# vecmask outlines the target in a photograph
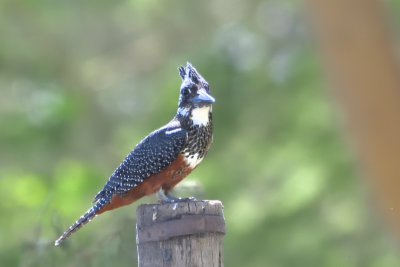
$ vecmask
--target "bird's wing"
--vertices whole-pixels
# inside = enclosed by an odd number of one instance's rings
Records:
[[[173,161],[183,149],[188,139],[186,130],[182,129],[177,121],[151,133],[151,134],[144,139],[131,151],[120,165],[111,176],[102,190],[94,197],[94,202],[104,197],[106,201],[109,201],[114,194],[123,196],[130,190],[141,183],[147,178],[162,171],[165,168],[173,162]]]

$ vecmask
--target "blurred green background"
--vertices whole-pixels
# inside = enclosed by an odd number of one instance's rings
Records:
[[[331,95],[327,92],[318,56],[309,27],[303,2],[274,0],[260,1],[215,0],[209,1],[121,1],[88,1],[12,0],[0,1],[0,266],[135,266],[137,260],[135,238],[135,212],[138,204],[157,201],[155,197],[147,197],[130,206],[103,214],[74,235],[62,247],[54,248],[53,241],[89,207],[94,196],[127,153],[146,135],[171,119],[176,111],[180,81],[176,67],[190,61],[207,80],[217,101],[213,107],[215,127],[214,144],[200,167],[187,178],[177,193],[182,196],[191,195],[206,199],[219,199],[224,203],[227,228],[225,240],[225,266],[400,266],[400,254],[395,242],[379,217],[367,188],[358,177],[355,164],[341,129],[340,114]],[[394,25],[399,25],[400,3],[387,0]]]

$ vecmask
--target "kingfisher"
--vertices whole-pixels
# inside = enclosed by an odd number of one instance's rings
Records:
[[[135,146],[109,178],[102,190],[94,197],[93,206],[60,236],[55,242],[55,246],[59,246],[63,241],[99,214],[130,204],[144,196],[156,193],[162,201],[169,202],[187,201],[194,198],[178,198],[171,195],[171,190],[197,167],[204,158],[212,143],[213,139],[212,105],[215,101],[214,97],[210,95],[210,88],[208,83],[188,61],[186,67],[182,66],[177,69],[182,80],[179,97],[177,113],[170,122],[151,133]]]

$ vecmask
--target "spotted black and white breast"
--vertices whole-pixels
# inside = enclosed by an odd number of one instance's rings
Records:
[[[211,145],[213,137],[212,135],[213,131],[212,116],[210,112],[209,115],[208,124],[195,124],[192,119],[187,121],[188,125],[187,127],[188,137],[187,143],[182,153],[185,157],[186,164],[192,168],[198,166],[205,156],[208,150]]]

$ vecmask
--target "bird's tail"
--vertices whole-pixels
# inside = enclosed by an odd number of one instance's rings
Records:
[[[83,226],[94,218],[97,214],[99,210],[105,206],[107,202],[103,199],[98,200],[95,205],[91,208],[83,215],[71,226],[54,242],[55,246],[58,246],[67,238],[73,233],[80,229]]]

